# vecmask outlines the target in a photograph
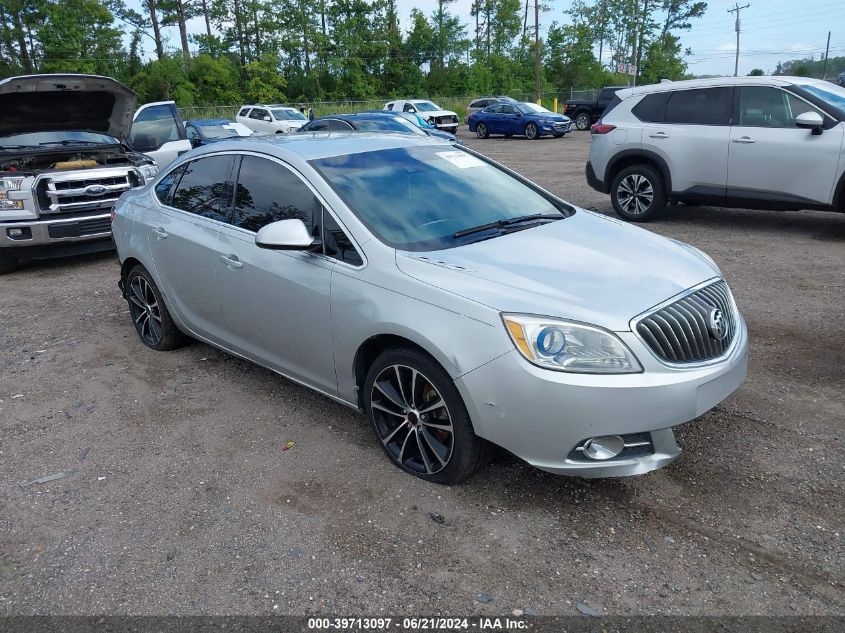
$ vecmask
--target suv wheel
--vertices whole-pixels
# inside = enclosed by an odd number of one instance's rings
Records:
[[[590,115],[586,112],[581,112],[576,115],[575,121],[575,125],[577,129],[583,131],[589,129],[590,125]]]
[[[18,268],[18,260],[14,256],[4,253],[0,252],[0,274],[5,274],[10,273],[14,271]]]
[[[539,133],[536,124],[532,123],[528,123],[525,127],[524,131],[526,138],[530,140],[534,140],[539,138]]]
[[[135,265],[126,278],[126,294],[134,326],[142,342],[149,347],[158,351],[166,351],[176,349],[184,343],[185,336],[178,329],[170,316],[159,290],[149,274],[143,266]]]
[[[479,139],[485,139],[489,137],[488,129],[485,123],[481,122],[476,125],[476,134]]]
[[[621,170],[614,179],[611,188],[611,200],[615,211],[623,218],[630,221],[644,222],[656,219],[666,210],[666,199],[662,179],[652,167],[645,165],[634,165]]]
[[[364,409],[384,450],[394,464],[406,472],[426,480],[447,485],[458,483],[473,474],[484,460],[488,451],[486,442],[474,434],[466,408],[450,376],[433,360],[418,350],[407,348],[395,348],[383,352],[369,369],[364,385]]]

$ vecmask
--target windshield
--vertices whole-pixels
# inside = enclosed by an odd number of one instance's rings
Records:
[[[251,135],[251,130],[234,123],[220,123],[222,124],[204,125],[199,126],[204,136],[209,139],[218,138],[224,138],[238,136],[247,136]]]
[[[273,109],[272,111],[273,115],[276,120],[308,120],[305,116],[297,110],[291,109]]]
[[[516,106],[521,112],[525,114],[538,113],[550,113],[549,110],[539,105],[532,103],[527,102],[517,104]]]
[[[419,128],[430,129],[434,129],[434,126],[433,126],[420,116],[418,114],[409,112],[397,112],[397,114],[405,119],[409,122],[414,126]]]
[[[377,116],[370,118],[357,118],[352,120],[356,129],[360,131],[392,131],[404,133],[424,134],[421,130],[408,121],[401,117],[387,116]]]
[[[429,101],[420,101],[418,102],[413,102],[413,104],[417,110],[424,112],[440,111],[442,109],[435,104]]]
[[[32,132],[11,134],[0,138],[0,148],[9,147],[31,146],[36,147],[55,144],[62,145],[119,144],[118,140],[111,136],[102,133],[82,131],[46,131],[44,132]]]
[[[807,84],[799,87],[805,92],[816,97],[834,109],[841,118],[845,118],[845,89],[834,85]]]
[[[456,237],[456,233],[481,225],[533,214],[561,214],[566,207],[553,202],[536,190],[500,169],[465,151],[442,145],[397,148],[317,159],[310,162],[344,201],[381,241],[397,249],[413,251],[439,250],[459,246],[481,238],[501,235],[502,230]]]

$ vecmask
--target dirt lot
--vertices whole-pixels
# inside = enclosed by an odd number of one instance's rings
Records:
[[[173,353],[153,353],[139,343],[116,287],[118,267],[113,254],[32,265],[0,281],[0,614],[181,613],[508,614],[515,608],[543,614],[578,615],[577,603],[616,614],[845,614],[845,445],[845,275],[845,215],[812,212],[780,213],[679,207],[647,229],[692,243],[713,255],[724,271],[751,329],[750,377],[735,395],[677,433],[685,455],[664,470],[631,479],[587,482],[544,474],[510,458],[497,461],[464,485],[447,489],[417,480],[390,466],[362,416],[271,373],[197,343]],[[590,138],[579,132],[563,139],[478,141],[463,133],[468,143],[579,205],[610,212],[609,200],[587,188],[582,171]],[[22,485],[57,471],[73,471],[70,477],[42,484]]]

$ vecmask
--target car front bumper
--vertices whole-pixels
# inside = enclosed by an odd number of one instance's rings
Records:
[[[111,234],[111,212],[84,214],[56,219],[39,219],[4,222],[0,222],[0,248],[18,248],[41,247],[108,239]]]
[[[664,466],[677,458],[681,451],[675,442],[672,428],[700,416],[731,394],[743,381],[747,372],[748,342],[746,325],[740,318],[736,342],[727,356],[710,365],[687,369],[672,368],[660,363],[634,333],[617,333],[639,359],[644,368],[643,373],[622,375],[594,375],[559,372],[533,366],[514,350],[460,377],[456,381],[478,435],[504,448],[538,468],[551,472],[591,478],[627,476],[644,473]],[[606,461],[593,461],[578,453],[578,448],[586,439],[608,435],[643,438],[649,445]]]
[[[541,126],[541,132],[545,134],[549,134],[560,135],[568,133],[571,131],[571,122],[562,122],[554,124],[542,123]]]

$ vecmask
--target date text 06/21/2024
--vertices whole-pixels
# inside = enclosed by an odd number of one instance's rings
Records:
[[[525,620],[516,618],[494,617],[460,618],[425,617],[405,617],[401,618],[377,617],[370,618],[364,617],[317,617],[308,619],[307,625],[310,630],[371,630],[375,631],[400,630],[468,630],[472,629],[480,631],[511,630],[518,630],[528,628]]]

